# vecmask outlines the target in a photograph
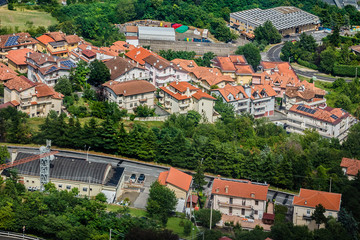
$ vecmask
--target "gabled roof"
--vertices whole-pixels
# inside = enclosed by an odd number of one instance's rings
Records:
[[[305,207],[314,208],[317,206],[315,205],[321,204],[326,210],[339,211],[340,209],[341,198],[341,194],[313,190],[305,189],[301,188],[298,196],[294,196],[293,202],[293,206],[294,205]]]
[[[129,51],[130,52],[125,53],[126,56],[131,59],[137,62],[139,62],[139,64],[144,65],[145,63],[144,59],[149,56],[155,54],[150,51],[146,49],[141,47],[138,47],[134,49]]]
[[[122,41],[116,41],[118,42],[114,42],[112,46],[110,46],[110,50],[119,53],[132,50],[135,49],[135,46],[127,43],[128,42]]]
[[[4,64],[0,62],[0,81],[2,82],[7,81],[17,76],[17,73],[13,70]]]
[[[153,54],[152,54],[148,56],[144,58],[143,57],[144,62],[148,63],[149,64],[155,68],[159,70],[162,70],[166,68],[171,66],[172,64],[167,60],[157,55]]]
[[[146,70],[141,66],[140,66],[132,61],[128,59],[125,59],[121,57],[115,57],[112,59],[110,59],[105,62],[105,64],[108,68],[110,71],[111,75],[110,79],[114,80],[120,76],[126,73],[135,68]]]
[[[196,87],[187,82],[181,82],[175,81],[173,82],[172,82],[168,85],[170,86],[182,93],[184,93],[187,89],[188,87],[189,89],[190,90],[198,90],[200,89]]]
[[[160,87],[161,90],[173,97],[178,100],[183,100],[192,98],[190,97],[192,96],[188,96],[184,94],[184,95],[177,92],[177,93],[174,92],[170,90],[166,87]]]
[[[254,97],[255,93],[257,93],[257,95],[259,98],[268,97],[273,97],[277,95],[277,94],[273,88],[269,85],[255,85],[251,87],[251,99],[256,99],[256,97]],[[264,91],[266,94],[267,95],[263,96],[260,94]]]
[[[255,72],[254,71],[251,65],[235,65],[235,69],[236,69],[235,73],[238,75],[251,75]]]
[[[50,42],[54,42],[55,40],[49,36],[45,34],[43,35],[42,35],[35,39],[37,39],[37,40],[45,45],[46,45]]]
[[[193,97],[198,100],[202,99],[203,98],[209,99],[212,100],[216,100],[216,98],[215,98],[210,95],[206,93],[201,90],[198,90],[197,92],[192,95],[192,97]]]
[[[56,61],[54,57],[52,55],[48,54],[35,52],[31,52],[28,56],[27,58],[33,60],[36,64],[41,65],[47,62],[55,63]]]
[[[63,97],[63,95],[62,94],[57,92],[51,87],[43,83],[38,83],[40,84],[36,84],[35,89],[35,95],[39,98],[43,97],[47,97],[50,96],[51,98],[58,99],[62,99]]]
[[[27,53],[33,53],[33,51],[32,50],[27,48],[22,48],[24,49],[10,50],[6,56],[6,58],[7,58],[13,62],[17,65],[27,65],[26,60]]]
[[[70,44],[74,44],[78,43],[82,41],[80,37],[76,35],[66,35],[64,38],[67,43]]]
[[[360,170],[360,160],[347,158],[342,158],[342,160],[340,166],[344,168],[346,168],[346,174],[352,176],[356,176]]]
[[[198,67],[197,63],[193,60],[176,59],[173,59],[171,62],[179,68],[181,68],[189,72],[191,72]]]
[[[246,180],[237,181],[233,181],[218,179],[214,179],[214,180],[212,188],[212,194],[219,195],[223,195],[236,197],[243,198],[261,200],[266,201],[267,197],[268,188],[269,186],[268,185],[264,185],[256,184]]]
[[[38,41],[37,40],[31,37],[29,33],[13,33],[15,34],[1,35],[0,36],[0,49],[12,48],[15,47],[33,45],[38,43]]]
[[[57,42],[66,40],[65,39],[65,34],[61,32],[47,32],[49,33],[44,33],[47,35],[56,41]]]
[[[222,82],[229,82],[227,83],[234,82],[234,81],[230,76],[226,75],[222,75],[222,74],[219,69],[216,68],[200,67],[195,68],[192,72],[198,80],[203,81],[205,81],[209,86],[213,86],[218,84]]]
[[[215,64],[214,65],[220,68],[222,72],[235,72],[236,70],[236,65],[247,65],[247,62],[244,56],[242,55],[230,55],[226,57],[216,57],[211,61]]]
[[[192,180],[192,176],[189,175],[183,172],[171,167],[169,171],[161,172],[158,178],[159,183],[163,185],[170,184],[182,189],[187,192],[189,190]]]
[[[19,76],[21,77],[16,77],[8,81],[4,84],[5,87],[11,90],[16,90],[17,92],[21,92],[30,88],[35,87],[33,86],[37,85],[24,76]]]
[[[234,86],[227,84],[224,88],[220,88],[212,90],[213,91],[218,91],[227,102],[240,100],[249,98],[249,96],[247,95],[243,86]],[[234,100],[230,100],[228,97],[230,93],[232,95],[234,96]]]
[[[260,64],[264,69],[264,70],[268,70],[273,69],[271,70],[276,70],[281,74],[286,76],[290,78],[293,78],[299,81],[299,80],[296,74],[291,66],[288,62],[275,62],[265,61],[261,61]]]
[[[123,95],[124,96],[128,96],[146,93],[153,92],[157,91],[156,90],[156,89],[152,84],[145,80],[134,80],[123,82],[119,82],[110,80],[102,85],[112,90],[115,94],[119,96]]]

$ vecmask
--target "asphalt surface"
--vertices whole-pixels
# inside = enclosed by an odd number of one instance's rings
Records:
[[[278,45],[277,45],[269,49],[269,51],[267,53],[267,59],[270,61],[277,62],[282,61],[280,57],[281,50],[284,45],[285,44],[280,44]]]

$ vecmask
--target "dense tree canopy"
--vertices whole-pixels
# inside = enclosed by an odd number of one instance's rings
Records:
[[[260,50],[252,43],[251,43],[246,44],[246,45],[238,47],[237,51],[236,49],[236,54],[243,55],[244,55],[247,61],[253,68],[256,71],[257,68],[260,63],[261,59]]]

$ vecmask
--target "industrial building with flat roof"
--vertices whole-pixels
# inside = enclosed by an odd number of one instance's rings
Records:
[[[139,40],[154,40],[171,41],[175,41],[175,32],[174,28],[166,27],[154,27],[138,26],[138,36]]]
[[[247,33],[254,33],[254,30],[261,25],[270,20],[275,27],[283,36],[317,29],[320,23],[319,17],[304,11],[298,8],[290,6],[283,6],[270,9],[263,10],[258,8],[237,12],[230,14],[230,26],[235,29],[239,31],[243,31]]]

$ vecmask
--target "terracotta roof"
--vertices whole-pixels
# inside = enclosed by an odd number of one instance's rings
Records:
[[[188,87],[190,91],[193,90],[198,90],[200,89],[196,87],[187,82],[181,82],[176,81],[172,82],[168,85],[170,86],[182,93],[184,93],[187,89]]]
[[[268,220],[274,220],[275,218],[275,214],[265,213],[263,215],[263,219]]]
[[[247,65],[247,62],[244,56],[242,55],[229,55],[231,56],[223,57],[216,57],[211,61],[215,64],[214,65],[220,68],[222,72],[235,72],[236,70],[236,65]]]
[[[347,158],[342,158],[342,160],[340,166],[346,168],[346,174],[352,176],[356,176],[360,170],[360,160]]]
[[[127,43],[128,42],[122,41],[116,41],[118,42],[114,42],[112,46],[110,46],[110,50],[118,53],[122,53],[126,51],[129,51],[135,49],[135,46]]]
[[[114,80],[120,76],[128,72],[132,69],[137,68],[144,70],[146,70],[144,68],[132,62],[132,60],[121,58],[123,57],[115,57],[115,58],[107,60],[105,63],[105,64],[108,68],[110,71],[111,75],[110,79]]]
[[[78,43],[82,41],[80,37],[76,35],[67,35],[64,37],[66,42],[69,44],[74,44]]]
[[[239,75],[251,75],[255,72],[254,71],[251,65],[235,65],[236,70],[235,73]]]
[[[174,63],[178,68],[182,67],[181,68],[189,72],[191,72],[196,68],[198,67],[197,63],[193,60],[176,59],[174,59],[170,62]]]
[[[56,41],[57,42],[66,40],[65,39],[65,34],[61,32],[50,32],[45,34],[47,35]]]
[[[353,46],[349,47],[354,51],[357,52],[360,52],[360,45],[355,45],[357,46]]]
[[[139,94],[152,92],[156,91],[156,88],[150,83],[144,80],[134,80],[123,82],[119,82],[111,80],[103,84],[104,87],[108,87],[110,89],[116,94],[119,96],[121,95],[126,96],[136,95]]]
[[[16,77],[8,81],[4,84],[5,87],[11,90],[16,90],[17,92],[21,92],[35,86],[35,83],[34,83],[27,78],[23,76],[19,76],[21,77]]]
[[[12,48],[16,46],[16,47],[23,46],[33,45],[38,43],[39,42],[35,39],[31,37],[29,33],[13,33],[15,34],[4,35],[0,35],[0,49]],[[14,36],[15,38],[16,41],[14,41]],[[13,44],[8,44],[11,43]]]
[[[160,89],[168,94],[178,100],[183,100],[192,98],[190,97],[192,96],[183,95],[179,93],[176,93],[170,90],[166,87],[160,87]]]
[[[230,76],[226,75],[222,75],[222,74],[219,69],[215,68],[201,67],[196,67],[192,72],[198,80],[203,81],[204,81],[210,86],[216,85],[222,82],[234,82],[234,81]]]
[[[9,107],[13,107],[17,106],[15,105],[11,102],[7,102],[5,103],[0,105],[0,109],[4,109]]]
[[[271,69],[278,70],[278,72],[289,77],[291,77],[295,79],[299,79],[289,63],[287,62],[277,62],[261,61],[260,64],[264,69],[265,70]]]
[[[149,64],[157,69],[161,70],[170,67],[172,65],[169,61],[157,55],[153,54],[152,54],[148,56],[144,58],[143,57],[144,62],[148,63]]]
[[[215,98],[210,95],[206,93],[201,90],[198,90],[197,92],[192,95],[192,97],[197,98],[195,99],[199,100],[203,98],[211,99],[212,100],[216,100],[216,98]]]
[[[148,50],[141,47],[138,47],[134,49],[129,51],[130,52],[125,53],[126,56],[131,59],[137,62],[139,62],[139,64],[144,65],[145,63],[144,59],[149,56],[153,54],[153,53]]]
[[[136,36],[126,36],[126,40],[136,40],[139,38]]]
[[[50,96],[53,98],[58,99],[62,99],[63,97],[63,95],[62,94],[57,92],[51,87],[43,83],[42,83],[35,85],[35,89],[36,95],[38,98]]]
[[[40,42],[44,44],[45,46],[50,42],[54,42],[55,40],[49,36],[45,34],[43,35],[42,35],[37,38],[36,39]]]
[[[340,209],[341,198],[341,194],[313,190],[305,189],[301,188],[298,196],[294,196],[293,202],[293,206],[294,205],[305,207],[314,208],[319,204],[323,205],[323,207],[327,210],[339,211]]]
[[[244,180],[240,182],[238,181],[231,181],[218,179],[214,179],[213,185],[212,188],[212,194],[229,196],[245,198],[250,199],[254,199],[266,201],[267,197],[268,187],[268,185],[262,185],[251,183],[250,181]],[[226,189],[227,187],[227,191],[226,193]]]
[[[251,88],[251,99],[261,98],[268,97],[272,97],[277,95],[277,94],[273,88],[269,85],[253,85]],[[261,93],[265,93],[264,95]]]
[[[83,51],[84,50],[90,50],[95,53],[103,54],[109,56],[118,56],[118,53],[117,53],[113,51],[109,51],[109,48],[102,47],[102,48],[97,47],[87,43],[83,43],[79,45],[78,44],[78,48]]]
[[[234,98],[235,99],[230,101],[234,101],[250,98],[249,97],[248,95],[247,95],[243,86],[234,86],[227,84],[224,88],[220,88],[212,90],[213,91],[218,91],[227,102],[230,102],[229,98],[228,97],[230,93]]]
[[[12,79],[17,76],[17,73],[13,70],[4,64],[0,62],[0,81],[3,82],[7,81],[11,79]]]
[[[300,98],[305,100],[309,100],[314,98],[316,95],[320,96],[324,96],[326,93],[327,92],[319,88],[315,87],[313,83],[310,83],[304,80],[305,81],[303,81],[295,86],[290,86],[286,87],[286,89],[285,94],[290,98]]]
[[[289,110],[289,111],[304,115],[313,118],[330,123],[334,125],[338,124],[343,119],[349,116],[350,116],[350,114],[344,110],[339,108],[335,108],[327,107],[323,109],[318,107],[311,107],[307,105],[298,105],[294,104]],[[300,106],[310,109],[314,110],[316,112],[311,113],[307,111],[303,110],[300,110]]]
[[[33,60],[36,64],[41,65],[47,62],[51,62],[54,63],[56,62],[54,57],[49,54],[40,53],[36,52],[31,52],[27,58]]]
[[[136,26],[126,26],[126,32],[130,32],[137,33],[138,31],[138,27]]]
[[[86,50],[84,50],[81,52],[84,56],[88,58],[92,58],[96,56],[96,52],[95,54],[93,51],[85,49]]]
[[[171,167],[169,171],[163,172],[159,174],[158,180],[162,185],[169,184],[173,185],[177,187],[186,191],[186,193],[189,189],[192,181],[192,176],[189,175],[183,172]]]
[[[20,104],[18,101],[14,100],[12,100],[11,103],[12,104],[15,106],[21,105]]]
[[[10,50],[6,56],[6,58],[7,58],[13,62],[17,65],[27,65],[26,60],[27,53],[33,53],[33,51],[31,49],[23,48],[24,49]]]

